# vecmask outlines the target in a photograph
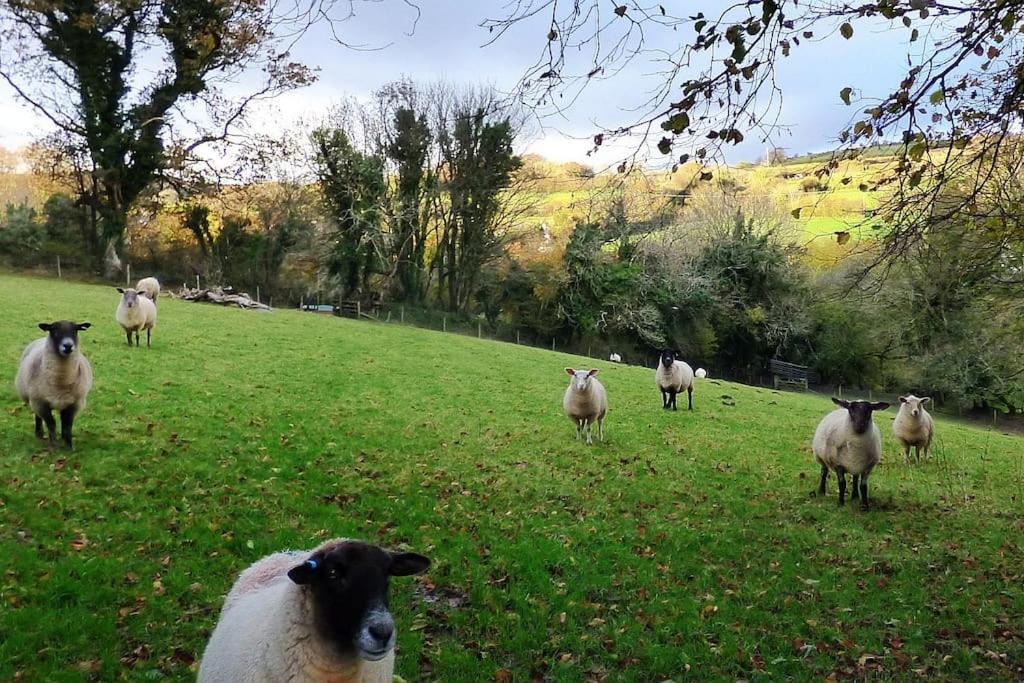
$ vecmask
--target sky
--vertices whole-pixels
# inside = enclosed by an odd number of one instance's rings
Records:
[[[346,95],[366,99],[381,85],[405,77],[424,83],[442,80],[458,83],[488,84],[503,92],[512,90],[546,44],[547,18],[541,17],[519,25],[493,44],[485,45],[491,37],[480,23],[505,14],[508,0],[419,0],[420,16],[402,0],[357,1],[353,4],[354,16],[335,27],[342,40],[361,49],[340,46],[323,24],[306,34],[293,50],[293,57],[319,70],[316,84],[284,95],[256,110],[251,120],[255,129],[266,132],[316,119]],[[778,81],[784,93],[780,123],[786,129],[767,144],[752,137],[729,152],[729,162],[758,160],[769,144],[786,149],[790,155],[831,149],[839,130],[848,122],[854,110],[841,103],[838,92],[848,84],[867,96],[881,96],[893,88],[905,74],[908,49],[905,31],[862,31],[858,24],[858,34],[848,42],[836,35],[820,43],[804,42],[782,66]],[[592,136],[602,129],[631,123],[646,90],[656,84],[656,65],[641,58],[611,79],[594,82],[568,110],[556,116],[542,110],[518,150],[539,154],[556,161],[578,161],[600,169],[615,164],[635,148],[635,140],[603,147],[597,155],[587,156]],[[0,88],[0,146],[16,149],[46,130],[46,122],[17,101],[6,85]],[[660,33],[650,46],[671,48],[678,35]],[[244,93],[246,82],[232,86]],[[694,11],[698,3],[687,3],[687,11]]]

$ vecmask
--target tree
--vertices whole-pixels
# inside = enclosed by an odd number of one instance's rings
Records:
[[[99,264],[106,253],[122,249],[129,208],[148,186],[177,165],[184,164],[200,146],[226,139],[252,102],[310,82],[310,71],[291,61],[274,32],[285,23],[308,21],[299,13],[286,20],[274,15],[274,3],[247,0],[165,0],[159,3],[134,0],[11,0],[0,8],[3,48],[0,54],[0,77],[27,103],[54,125],[58,133],[50,140],[79,175],[75,188],[78,203],[89,208],[92,227],[87,238],[94,263]],[[217,84],[234,79],[245,70],[261,70],[263,82],[241,99],[228,98]],[[201,127],[181,112],[184,106],[204,106],[210,123]],[[157,73],[153,82],[143,82],[138,73]]]
[[[882,256],[901,255],[923,237],[929,227],[970,208],[974,196],[994,183],[1000,152],[1015,140],[1024,108],[1024,67],[1019,59],[1024,42],[1024,1],[943,3],[932,0],[874,0],[852,4],[791,0],[733,3],[687,16],[673,15],[665,5],[588,0],[543,0],[511,4],[508,16],[484,21],[496,40],[519,24],[533,24],[546,39],[539,58],[525,71],[520,90],[527,103],[557,107],[576,100],[579,90],[610,77],[634,60],[647,60],[662,73],[661,86],[626,111],[639,111],[635,118],[594,135],[595,148],[616,136],[663,131],[657,149],[684,164],[691,159],[706,163],[720,158],[724,146],[741,142],[752,132],[770,142],[783,97],[775,76],[783,59],[798,57],[805,42],[856,40],[859,32],[888,28],[904,31],[909,41],[924,46],[909,56],[905,77],[894,91],[877,102],[860,102],[855,84],[834,83],[833,98],[857,109],[848,128],[839,133],[844,147],[818,171],[824,176],[838,169],[842,160],[856,157],[864,147],[886,140],[898,140],[896,159],[881,182],[893,191],[880,213],[892,224]],[[938,199],[947,183],[969,183],[960,203],[939,206]]]
[[[349,134],[340,128],[324,128],[314,131],[312,137],[318,178],[325,205],[334,222],[334,227],[327,261],[329,273],[340,280],[342,297],[349,297],[358,293],[372,271],[376,252],[373,243],[381,231],[382,202],[385,191],[384,164],[379,156],[359,151],[353,146]]]
[[[458,92],[440,86],[434,93],[434,116],[439,158],[442,165],[441,191],[435,197],[435,213],[440,224],[437,250],[434,262],[443,298],[451,311],[463,311],[476,291],[480,270],[503,254],[508,237],[507,232],[522,207],[508,191],[514,180],[513,174],[522,164],[511,148],[518,130],[511,117],[499,107],[496,93],[488,90]]]

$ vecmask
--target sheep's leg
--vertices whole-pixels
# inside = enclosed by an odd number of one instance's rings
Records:
[[[57,429],[56,422],[49,404],[42,409],[42,418],[46,425],[49,437],[49,445],[51,449],[55,448],[56,440],[56,431]]]
[[[37,414],[35,417],[35,436],[40,439],[46,438],[43,429],[43,421],[41,417]]]
[[[582,424],[579,419],[574,420],[575,424],[576,440],[580,440],[581,436],[581,432]]]
[[[147,328],[147,348],[151,348],[151,328]]]
[[[604,442],[603,431],[603,417],[598,419],[598,424],[599,438],[602,443]]]
[[[859,496],[859,486],[860,476],[856,474],[852,476],[852,487],[851,500],[856,500]]]
[[[138,329],[135,332],[135,344],[136,348],[141,346],[140,337],[140,333]]]
[[[669,394],[666,390],[662,389],[661,391],[663,399],[663,409],[667,409],[670,407],[670,403]]]
[[[687,391],[688,393],[688,410],[691,411],[693,410],[692,396],[693,390],[692,386],[690,386]]]
[[[914,447],[915,451],[915,462],[920,465],[921,459],[921,449],[919,445],[915,445]]]
[[[61,425],[61,430],[63,442],[66,448],[73,449],[72,438],[73,423],[76,412],[76,408],[72,406],[60,411]]]
[[[132,331],[129,329],[125,329],[126,336],[128,345],[132,347]]]
[[[677,409],[677,392],[674,390],[670,390],[670,395],[671,409],[676,412]]]
[[[869,510],[867,479],[867,475],[861,476],[860,485],[860,489],[861,509],[866,512]]]
[[[585,432],[586,430],[586,441],[587,445],[592,445],[593,442],[592,437],[592,430],[593,422],[588,419],[586,422]]]
[[[821,469],[820,484],[818,490],[818,495],[822,497],[826,495],[826,489],[828,474],[828,467],[823,464]]]
[[[845,497],[847,485],[846,478],[846,470],[838,467],[836,471],[839,485],[839,499],[838,504],[841,506],[845,504]]]
[[[905,464],[910,464],[910,446],[905,444],[904,449]]]

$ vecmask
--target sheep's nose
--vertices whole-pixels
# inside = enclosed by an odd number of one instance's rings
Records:
[[[382,643],[387,643],[390,639],[394,631],[394,624],[389,620],[385,621],[383,620],[372,624],[368,628],[369,633],[373,638]]]
[[[64,353],[70,353],[73,349],[74,348],[72,344],[68,343],[63,343],[65,344],[62,344],[61,348]]]

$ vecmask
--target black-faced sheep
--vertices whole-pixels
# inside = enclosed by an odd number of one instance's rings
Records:
[[[579,439],[585,436],[587,445],[592,445],[592,429],[594,422],[598,425],[599,438],[603,443],[603,421],[608,409],[607,393],[600,381],[596,379],[597,369],[577,370],[565,367],[565,371],[571,378],[563,399],[563,407],[566,415],[576,425],[576,438]]]
[[[241,573],[227,597],[217,625],[204,652],[198,676],[199,683],[236,683],[290,681],[297,683],[392,683],[394,663],[395,627],[388,605],[389,578],[421,573],[430,566],[429,558],[413,553],[394,553],[360,541],[338,539],[326,542],[314,551],[277,553],[264,558]]]
[[[656,383],[663,396],[663,408],[677,410],[676,400],[677,394],[685,390],[688,394],[688,410],[693,410],[692,396],[694,385],[694,373],[692,369],[687,363],[676,359],[676,352],[668,349],[662,352],[656,372]]]
[[[30,343],[22,353],[15,382],[16,388],[21,399],[30,406],[35,415],[35,435],[44,439],[42,424],[46,423],[51,449],[56,444],[56,425],[52,410],[60,414],[62,439],[67,448],[72,448],[72,432],[75,416],[83,410],[93,382],[92,368],[88,360],[79,350],[78,333],[92,326],[87,322],[58,321],[53,323],[40,323],[39,327],[48,335]]]
[[[821,476],[818,495],[825,495],[828,472],[831,468],[836,472],[839,485],[839,505],[845,504],[846,480],[847,471],[853,475],[853,499],[860,497],[862,510],[868,510],[868,477],[881,458],[881,439],[879,430],[872,420],[872,412],[890,407],[886,402],[847,401],[832,397],[833,402],[840,407],[824,417],[819,424],[814,435],[812,446],[815,459],[821,466]]]

